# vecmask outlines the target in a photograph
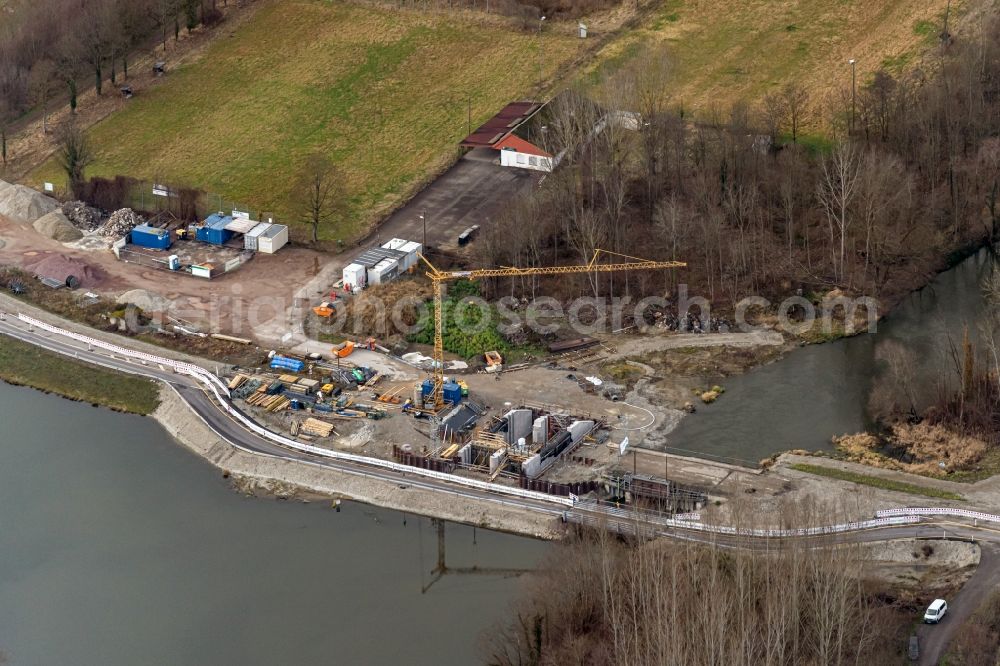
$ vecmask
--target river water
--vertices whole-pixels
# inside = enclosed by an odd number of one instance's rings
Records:
[[[901,386],[878,379],[887,377],[885,359],[891,348],[902,349],[906,367],[911,371],[917,405],[926,404],[937,392],[941,381],[953,382],[955,365],[949,346],[961,347],[963,327],[967,323],[973,340],[985,306],[982,289],[983,278],[995,265],[987,250],[983,250],[935,278],[926,288],[908,295],[877,327],[877,332],[795,350],[781,360],[724,381],[725,392],[716,404],[699,406],[697,414],[685,417],[668,438],[668,446],[697,454],[756,463],[767,456],[791,449],[832,450],[831,437],[860,431],[870,424],[869,399],[873,391],[902,391]]]
[[[121,415],[0,383],[0,648],[14,665],[257,664],[477,664],[480,632],[504,616],[520,582],[495,575],[448,575],[421,594],[437,558],[437,533],[428,520],[348,502],[339,514],[327,505],[246,498],[232,491],[217,471],[176,444],[152,419]],[[543,542],[450,524],[446,531],[448,566],[533,568],[547,549]]]

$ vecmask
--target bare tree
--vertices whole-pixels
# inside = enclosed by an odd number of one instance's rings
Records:
[[[36,61],[30,72],[30,89],[32,101],[42,110],[43,133],[48,133],[48,105],[55,93],[58,82],[56,64],[48,58]]]
[[[94,76],[95,91],[98,95],[102,95],[103,73],[103,66],[111,48],[111,36],[115,24],[115,20],[108,2],[92,2],[85,5],[82,18],[83,23],[77,35],[82,53]]]
[[[0,99],[0,159],[2,159],[2,163],[6,168],[8,157],[7,134],[12,110],[9,103],[6,100]]]
[[[780,141],[780,136],[786,125],[789,115],[787,102],[784,95],[775,93],[770,93],[763,98],[762,114],[765,127],[771,139],[772,145],[778,145]]]
[[[785,109],[785,115],[793,143],[797,143],[800,129],[806,113],[809,97],[808,91],[800,84],[793,82],[788,84],[783,88],[782,93]]]
[[[850,142],[842,142],[836,147],[831,155],[821,161],[822,175],[818,188],[817,197],[827,218],[835,279],[839,282],[844,281],[847,240],[853,220],[851,207],[857,194],[861,161],[859,151]]]
[[[80,197],[85,181],[85,170],[94,160],[94,155],[83,131],[74,123],[69,123],[61,129],[58,139],[58,151],[57,158],[68,179],[68,184],[75,197]]]
[[[336,168],[325,154],[317,152],[306,158],[295,191],[295,196],[302,220],[310,225],[312,242],[319,242],[319,227],[336,219],[342,212],[344,201],[341,176]]]

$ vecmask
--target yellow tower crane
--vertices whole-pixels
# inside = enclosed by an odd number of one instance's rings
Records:
[[[589,263],[583,265],[527,268],[508,267],[454,271],[443,271],[438,269],[422,255],[420,256],[430,269],[425,273],[433,282],[434,314],[433,400],[435,411],[443,406],[444,363],[443,342],[443,286],[445,282],[460,279],[472,279],[499,277],[518,277],[544,275],[553,275],[677,268],[687,266],[685,262],[647,260],[603,250],[597,249]],[[604,256],[610,256],[631,261],[602,264],[597,262]]]

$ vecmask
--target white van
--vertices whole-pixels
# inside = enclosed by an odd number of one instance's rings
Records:
[[[924,623],[938,623],[945,615],[947,611],[947,604],[945,600],[941,599],[935,599],[930,605],[924,615]]]

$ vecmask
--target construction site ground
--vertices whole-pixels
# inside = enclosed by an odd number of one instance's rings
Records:
[[[177,255],[181,266],[210,264],[219,267],[223,266],[227,261],[238,257],[243,253],[244,249],[233,244],[221,245],[214,245],[196,241],[182,240],[176,240],[168,250],[161,250],[128,244],[125,249],[131,252],[143,255],[149,258],[166,263],[167,258],[172,255]],[[254,258],[255,259],[268,255],[259,252]],[[193,277],[185,273],[184,277]]]
[[[1000,512],[1000,477],[969,484],[932,480],[919,476],[815,457],[782,456],[771,468],[765,471],[638,448],[620,458],[611,446],[585,446],[572,455],[594,459],[592,466],[568,462],[550,471],[552,481],[565,481],[578,474],[588,479],[611,467],[657,476],[667,475],[676,482],[708,488],[710,503],[703,512],[705,520],[728,519],[734,511],[750,510],[757,524],[784,524],[789,505],[846,519],[870,518],[876,509],[927,504],[977,508],[985,511]],[[649,429],[672,422],[663,409],[645,411],[632,396],[616,403],[582,390],[578,384],[565,378],[566,370],[542,367],[502,374],[499,381],[486,374],[464,375],[474,398],[491,406],[495,413],[504,408],[504,403],[538,399],[564,406],[567,410],[606,415],[613,428],[618,415],[628,415],[630,440],[640,446],[647,446]],[[392,444],[418,444],[426,439],[427,422],[405,417],[388,407],[392,415],[379,421],[360,420],[337,426],[340,437],[315,442],[319,445],[386,458],[390,456]],[[917,495],[841,481],[795,470],[790,466],[799,461],[848,469],[863,474],[891,477],[919,486],[941,487],[960,494],[967,501],[930,499]],[[351,362],[373,366],[378,363],[390,373],[386,384],[410,384],[424,377],[425,373],[383,354],[360,350],[351,355]],[[112,341],[121,341],[120,336],[84,328],[0,293],[0,307],[9,312],[24,311],[39,318]],[[132,340],[128,344],[153,353],[188,357]],[[192,421],[188,412],[176,411],[178,423]],[[217,365],[204,359],[192,359],[215,371]],[[623,431],[612,431],[610,442],[620,442]],[[287,423],[274,422],[277,429],[287,432]],[[655,425],[640,431],[650,421]]]
[[[611,429],[611,442],[618,443],[626,435],[641,449],[618,460],[618,453],[607,446],[584,446],[573,455],[595,461],[590,464],[566,462],[549,471],[550,480],[593,479],[614,466],[660,477],[665,472],[676,482],[707,488],[713,498],[750,498],[762,516],[778,509],[784,499],[846,505],[844,512],[853,517],[870,516],[875,506],[920,504],[921,497],[805,474],[782,464],[763,474],[715,462],[657,453],[665,445],[665,437],[684,416],[682,401],[692,399],[691,387],[704,380],[698,373],[712,365],[693,366],[689,377],[670,373],[671,358],[692,357],[691,349],[708,350],[716,357],[756,350],[783,350],[789,344],[773,332],[690,335],[657,331],[646,335],[613,336],[605,341],[609,348],[579,364],[549,368],[542,365],[495,376],[472,374],[465,376],[474,397],[498,414],[507,403],[528,402],[559,405],[571,413],[603,415]],[[295,313],[311,317],[311,307],[339,278],[340,270],[356,249],[332,257],[307,248],[289,247],[274,255],[262,255],[232,274],[208,281],[118,262],[110,251],[73,248],[41,236],[28,226],[0,218],[0,263],[20,266],[34,263],[45,252],[76,258],[95,268],[93,284],[84,284],[84,289],[112,296],[140,287],[174,301],[173,314],[179,318],[207,324],[211,330],[256,338],[264,348],[311,349],[329,355],[330,344],[311,341],[295,326]],[[428,424],[395,414],[383,420],[337,426],[343,437],[319,444],[387,458],[394,444],[424,445]],[[583,391],[569,376],[601,375],[603,366],[623,363],[640,370],[627,383],[627,394],[617,402]],[[370,366],[387,375],[387,381],[411,384],[426,376],[426,372],[378,353],[357,349],[350,359],[353,364]],[[991,479],[957,491],[982,508],[1000,508],[1000,488]],[[913,484],[927,483],[926,479],[915,477]],[[395,235],[391,229],[382,228],[383,235]],[[723,502],[716,510],[723,511],[730,502]]]

